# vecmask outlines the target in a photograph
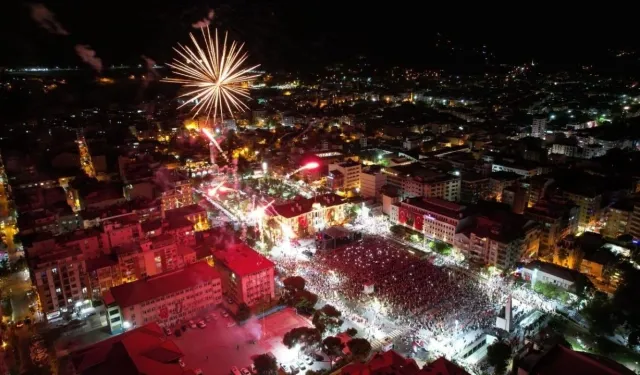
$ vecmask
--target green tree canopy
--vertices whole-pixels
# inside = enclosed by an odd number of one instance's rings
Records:
[[[507,368],[508,362],[511,356],[511,348],[508,344],[501,340],[497,340],[492,344],[487,347],[487,361],[494,369],[494,373],[499,375],[504,374]]]
[[[256,356],[253,360],[254,365],[258,375],[277,375],[278,366],[276,360],[268,354],[263,354]]]
[[[365,360],[371,352],[372,348],[370,343],[366,339],[360,338],[352,338],[347,344],[352,355],[354,359],[361,361]]]
[[[312,322],[317,329],[322,332],[330,331],[334,331],[340,328],[343,322],[341,318],[341,312],[331,305],[327,304],[320,309],[315,312],[313,317]]]

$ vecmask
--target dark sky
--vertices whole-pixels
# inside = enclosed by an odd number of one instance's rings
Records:
[[[484,3],[469,7],[463,2],[436,3],[420,1],[319,1],[233,0],[201,1],[185,0],[43,1],[70,35],[53,35],[38,26],[30,17],[29,3],[9,0],[0,9],[0,65],[47,64],[51,65],[82,64],[74,52],[74,44],[89,44],[106,65],[122,63],[139,63],[142,53],[162,63],[173,56],[172,47],[178,42],[186,42],[193,22],[205,16],[211,7],[216,11],[213,25],[231,32],[232,37],[245,41],[253,62],[263,63],[268,69],[283,67],[294,68],[344,59],[361,54],[375,57],[379,61],[412,65],[427,65],[434,57],[431,49],[436,31],[442,33],[459,46],[473,47],[485,44],[494,52],[500,61],[524,61],[533,58],[554,62],[596,58],[609,48],[638,45],[633,14],[613,5],[609,12],[602,3],[594,10],[560,10],[537,3],[512,3],[510,7],[487,7]]]

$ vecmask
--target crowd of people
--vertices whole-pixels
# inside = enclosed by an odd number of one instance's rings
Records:
[[[427,332],[427,338],[450,340],[454,337],[492,326],[499,308],[504,301],[502,290],[497,284],[494,288],[481,283],[465,274],[452,268],[443,268],[433,265],[423,253],[414,254],[398,244],[383,237],[366,235],[362,241],[336,250],[316,252],[312,262],[301,262],[295,259],[282,259],[277,264],[286,275],[302,275],[307,281],[308,288],[333,304],[344,312],[353,313],[349,306],[369,306],[373,296],[379,301],[381,312],[391,321],[399,326],[410,327],[413,332]],[[365,285],[373,286],[373,291],[370,295],[365,292]]]
[[[477,329],[492,325],[495,318],[496,306],[487,298],[486,291],[475,281],[455,270],[436,267],[428,260],[423,257],[409,253],[398,245],[382,237],[368,237],[363,241],[336,251],[320,254],[320,263],[344,277],[344,284],[340,286],[340,292],[352,300],[362,296],[364,285],[373,285],[377,298],[384,303],[387,314],[391,317],[415,328],[426,329],[436,334],[458,330]]]

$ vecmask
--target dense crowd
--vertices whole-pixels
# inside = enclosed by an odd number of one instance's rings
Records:
[[[426,330],[435,336],[446,335],[457,332],[461,333],[491,326],[495,321],[497,303],[502,302],[500,290],[493,290],[479,285],[477,281],[454,269],[435,267],[425,256],[415,255],[389,240],[378,236],[366,236],[362,241],[337,250],[317,252],[312,263],[303,264],[293,261],[278,262],[286,274],[299,274],[306,278],[310,289],[326,298],[337,296],[351,305],[365,305],[372,298],[364,293],[364,286],[373,284],[374,290],[373,295],[381,302],[385,315],[396,323],[417,330]],[[489,293],[495,293],[497,298],[490,298]]]

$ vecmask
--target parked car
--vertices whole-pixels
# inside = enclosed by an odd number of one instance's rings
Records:
[[[290,373],[293,374],[297,374],[299,372],[299,368],[294,364],[291,364],[290,367]]]
[[[236,325],[236,323],[232,321],[232,322],[227,323],[227,328],[230,328]]]
[[[193,320],[189,320],[188,323],[190,328],[194,329],[195,327],[196,329],[196,325],[194,321]]]
[[[197,324],[197,328],[198,327],[202,329],[206,327],[206,323],[205,322],[201,320],[201,322],[200,320]]]
[[[170,330],[168,327],[166,327],[163,329],[166,336],[171,336],[172,334],[171,328]]]
[[[234,375],[242,375],[239,370],[236,366],[232,366],[234,367],[231,367],[231,374]]]
[[[240,371],[242,375],[251,375],[251,372],[246,368],[242,368]]]
[[[227,318],[229,315],[226,311],[223,311],[222,314],[223,317]]]

